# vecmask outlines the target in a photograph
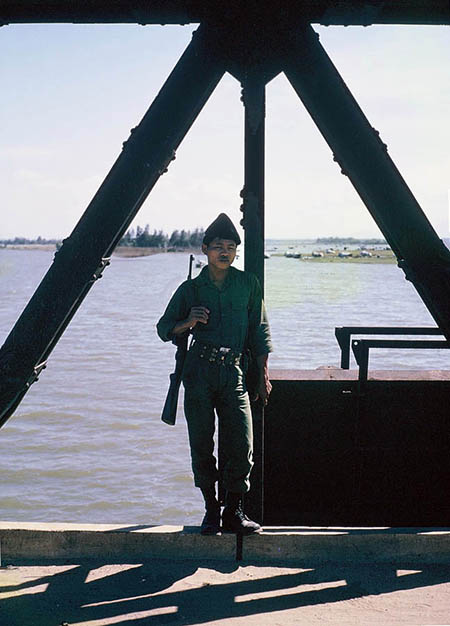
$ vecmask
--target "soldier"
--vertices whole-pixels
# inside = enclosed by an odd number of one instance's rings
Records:
[[[203,494],[206,512],[201,525],[201,533],[205,535],[221,534],[221,511],[216,495],[218,472],[214,453],[215,409],[220,425],[221,449],[224,459],[222,480],[226,491],[225,506],[222,516],[222,530],[246,535],[262,531],[260,525],[247,517],[242,510],[242,497],[250,488],[249,478],[253,464],[253,440],[251,412],[245,377],[248,361],[246,354],[249,350],[258,368],[255,396],[266,405],[272,388],[268,376],[268,355],[272,350],[270,334],[259,282],[253,274],[241,271],[231,266],[236,256],[236,250],[241,241],[238,233],[228,216],[222,212],[205,231],[202,248],[209,262],[195,279],[183,282],[175,292],[157,326],[158,334],[164,342],[192,332],[193,340],[187,355],[183,372],[183,382],[185,389],[184,410],[188,427],[194,482]]]

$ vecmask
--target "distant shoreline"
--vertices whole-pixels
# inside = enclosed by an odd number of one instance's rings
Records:
[[[391,250],[381,250],[374,248],[366,248],[366,251],[372,256],[360,256],[361,252],[357,250],[348,251],[351,255],[343,257],[339,255],[339,249],[330,254],[322,251],[323,256],[314,256],[310,253],[303,253],[300,258],[288,259],[286,260],[298,260],[306,262],[323,263],[360,263],[379,264],[396,263],[397,259]],[[195,248],[189,248],[167,249],[144,247],[126,246],[118,246],[113,253],[114,256],[122,258],[138,258],[157,254],[176,253],[188,253],[196,255],[202,255],[201,249]],[[56,244],[8,244],[0,247],[0,249],[15,250],[40,251],[56,251]],[[284,252],[271,252],[271,256],[278,257],[285,257]]]
[[[275,252],[270,253],[273,256],[284,256],[291,260],[297,260],[305,262],[324,263],[358,263],[381,264],[391,264],[397,262],[397,258],[390,248],[384,249],[364,247],[360,249],[355,249],[349,250],[345,248],[341,249],[324,250],[319,248],[313,252],[305,253],[298,252],[296,257],[296,251],[289,251],[289,253]]]
[[[56,250],[56,244],[1,244],[0,249],[17,250],[23,250],[44,251],[52,251]]]
[[[146,247],[124,246],[118,246],[113,253],[116,256],[124,258],[134,258],[153,255],[156,254],[175,253],[184,252],[182,253],[201,254],[201,250],[198,248],[182,248],[172,249],[154,248]]]
[[[182,252],[196,254],[201,254],[201,250],[197,248],[182,248],[166,250],[166,249],[146,247],[124,246],[118,246],[113,253],[116,256],[127,258],[135,258],[144,256],[148,256],[156,254],[174,253]],[[56,251],[56,244],[7,244],[5,245],[0,245],[0,249],[15,250],[40,251]]]

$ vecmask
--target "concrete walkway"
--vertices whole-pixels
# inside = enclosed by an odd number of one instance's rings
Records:
[[[178,527],[143,527],[22,524],[3,522],[0,526],[2,565],[0,572],[0,625],[5,626],[84,626],[176,624],[275,626],[330,624],[361,625],[450,625],[450,529],[314,529],[310,528],[266,529],[263,535],[243,539],[242,561],[236,561],[236,539],[233,535],[205,538],[198,535],[198,529]]]

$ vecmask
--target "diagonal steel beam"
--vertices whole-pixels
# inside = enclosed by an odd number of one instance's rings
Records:
[[[445,336],[450,340],[450,252],[439,238],[387,152],[387,147],[381,140],[378,132],[372,127],[318,40],[318,36],[309,24],[295,30],[291,29],[284,40],[286,52],[284,72],[332,150],[343,174],[347,175],[391,246],[407,279],[412,281],[419,294]]]
[[[222,37],[213,27],[200,26],[158,95],[138,126],[133,130],[121,153],[72,233],[55,256],[53,263],[0,350],[0,427],[10,417],[30,386],[37,378],[49,355],[84,298],[109,261],[109,257],[158,179],[175,156],[175,151],[225,72],[220,48]]]

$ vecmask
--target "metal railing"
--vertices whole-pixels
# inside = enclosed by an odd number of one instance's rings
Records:
[[[404,339],[400,340],[396,339],[355,339],[351,340],[351,335],[443,335],[442,331],[437,327],[376,327],[348,326],[335,328],[335,335],[341,349],[341,368],[345,369],[349,369],[350,363],[350,346],[352,350],[359,368],[359,381],[366,381],[368,376],[369,352],[371,348],[394,349],[446,349],[450,348],[450,341]]]

